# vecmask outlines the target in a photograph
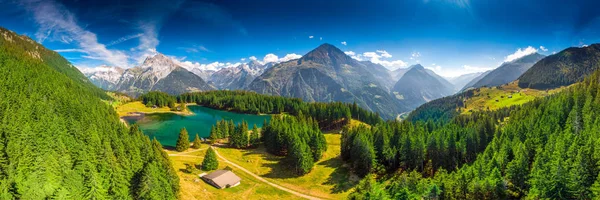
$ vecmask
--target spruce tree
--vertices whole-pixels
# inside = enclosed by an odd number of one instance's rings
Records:
[[[190,145],[188,133],[186,129],[184,128],[182,128],[180,132],[179,137],[176,144],[176,150],[180,152],[182,152],[190,148]]]
[[[202,163],[202,170],[207,171],[214,170],[218,168],[218,163],[217,156],[215,152],[211,146],[207,151],[205,155],[204,159]]]
[[[254,147],[258,146],[258,145],[260,142],[260,134],[256,125],[257,124],[254,124],[250,137],[250,145]]]
[[[209,136],[210,144],[215,144],[218,138],[218,132],[217,128],[213,125],[211,128],[210,134]]]
[[[198,134],[197,133],[193,142],[193,148],[198,149],[201,147],[201,141]]]

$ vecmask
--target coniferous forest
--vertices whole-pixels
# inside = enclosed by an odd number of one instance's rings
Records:
[[[176,199],[179,189],[179,179],[176,174],[160,144],[156,140],[152,141],[140,132],[136,126],[128,128],[120,122],[113,109],[100,100],[106,96],[100,90],[90,85],[81,73],[56,53],[46,49],[25,36],[19,36],[4,29],[0,29],[4,37],[0,37],[0,73],[3,77],[0,81],[0,153],[0,199]]]
[[[600,199],[600,36],[599,0],[559,1],[448,0],[444,1],[266,1],[122,1],[0,0],[0,24],[20,33],[0,27],[0,199],[86,199],[147,200],[202,199],[326,199],[383,200]],[[172,145],[178,136],[174,148],[163,148],[162,143]]]
[[[321,128],[325,130],[340,128],[345,124],[344,119],[356,119],[369,124],[374,124],[383,120],[379,115],[359,107],[356,103],[352,104],[338,102],[322,103],[315,102],[311,103],[305,102],[300,99],[265,95],[244,91],[210,91],[206,92],[188,93],[177,96],[178,102],[191,103],[196,103],[199,105],[222,110],[226,110],[243,113],[260,114],[278,114],[287,113],[293,115],[303,114],[312,117],[317,120]]]
[[[419,123],[382,123],[372,128],[361,127],[344,132],[341,156],[356,168],[361,169],[369,168],[376,174],[386,174],[389,178],[385,185],[368,177],[362,181],[350,198],[355,199],[402,199],[411,198],[456,199],[494,199],[517,198],[546,199],[594,199],[600,197],[600,169],[598,163],[600,156],[599,140],[600,136],[600,72],[596,72],[581,83],[575,85],[563,92],[531,102],[508,112],[504,110],[488,113],[479,113],[466,117],[457,117],[446,125],[429,127]],[[391,137],[385,135],[389,126],[395,134]],[[360,157],[356,155],[368,155]]]

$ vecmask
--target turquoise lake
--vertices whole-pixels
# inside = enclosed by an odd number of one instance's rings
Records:
[[[210,135],[211,126],[216,124],[216,122],[223,119],[228,120],[233,120],[236,124],[241,123],[243,119],[248,122],[250,130],[255,123],[258,128],[262,127],[264,120],[269,121],[271,117],[268,115],[259,115],[243,114],[218,110],[208,108],[200,106],[188,106],[189,110],[194,113],[193,115],[185,116],[169,113],[165,113],[147,114],[142,117],[124,117],[128,124],[138,124],[141,130],[152,139],[155,138],[164,146],[175,146],[180,130],[185,127],[189,133],[190,141],[194,139],[196,133],[201,137],[206,138]]]

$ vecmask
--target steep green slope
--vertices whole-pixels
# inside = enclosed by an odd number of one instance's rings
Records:
[[[157,140],[152,142],[135,127],[128,130],[119,120],[115,112],[98,98],[97,89],[92,88],[88,83],[76,78],[69,63],[57,54],[47,54],[47,50],[29,39],[2,29],[0,33],[0,90],[0,169],[0,199],[176,199],[179,188],[179,180]]]
[[[89,91],[95,95],[103,99],[110,99],[110,97],[106,95],[104,91],[97,87],[91,82],[75,67],[64,58],[54,51],[47,49],[43,46],[37,43],[28,37],[22,35],[18,35],[13,32],[2,27],[0,27],[0,37],[5,41],[21,41],[12,44],[23,50],[23,55],[29,55],[36,58],[41,60],[47,65],[58,72],[66,76],[74,81],[74,82],[83,86]]]
[[[384,197],[392,198],[405,197],[443,199],[598,199],[600,195],[600,149],[598,145],[600,141],[600,71],[594,73],[582,83],[574,85],[556,94],[524,105],[510,112],[503,123],[489,116],[506,115],[506,111],[492,112],[487,116],[477,116],[476,120],[485,120],[492,119],[497,129],[490,134],[486,130],[483,138],[489,142],[482,151],[478,150],[477,141],[481,141],[481,137],[468,135],[465,140],[453,141],[454,136],[464,137],[465,132],[449,127],[440,127],[434,131],[449,135],[450,139],[423,142],[417,139],[404,143],[401,149],[415,149],[420,161],[413,172],[404,172],[380,183],[366,181],[360,184],[352,196],[361,197],[370,194],[377,193]],[[453,167],[442,170],[436,167],[437,160],[433,159],[433,168],[427,159],[450,152],[442,161],[458,161],[466,164],[461,167]],[[469,123],[458,117],[453,123]],[[458,155],[460,159],[452,160],[454,155]],[[416,158],[409,153],[406,158]],[[400,135],[406,135],[403,130]],[[375,136],[375,144],[378,144]]]
[[[580,48],[574,47],[566,49],[556,54],[547,57],[539,61],[519,78],[519,86],[523,88],[548,89],[569,85],[582,80],[588,75],[600,68],[600,44],[594,44],[589,46]]]

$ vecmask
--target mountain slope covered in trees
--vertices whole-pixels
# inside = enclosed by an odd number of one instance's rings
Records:
[[[600,197],[600,151],[598,147],[600,135],[600,72],[595,72],[583,82],[554,95],[528,103],[522,106],[490,112],[478,112],[468,116],[458,116],[445,125],[418,122],[412,126],[408,121],[400,125],[390,124],[394,137],[385,136],[390,130],[385,123],[370,129],[348,130],[342,142],[342,156],[371,151],[370,155],[383,155],[381,156],[367,156],[366,160],[347,156],[346,160],[360,166],[366,166],[372,160],[394,170],[398,167],[405,170],[382,183],[367,178],[360,184],[352,196],[359,199],[377,193],[381,199],[405,197],[443,199],[504,199],[508,198],[547,199],[595,199]],[[394,148],[400,153],[393,157]],[[367,145],[354,145],[363,143]]]
[[[176,199],[179,191],[179,180],[166,155],[157,141],[151,141],[135,127],[128,129],[119,120],[113,109],[98,98],[98,89],[94,87],[71,65],[56,53],[48,53],[47,49],[27,38],[0,28],[0,72],[5,77],[0,80],[0,157],[0,199]]]
[[[523,88],[548,89],[569,85],[582,80],[588,75],[596,70],[600,69],[600,44],[593,44],[586,47],[574,47],[568,48],[558,53],[549,56],[539,61],[519,78],[519,86]]]

